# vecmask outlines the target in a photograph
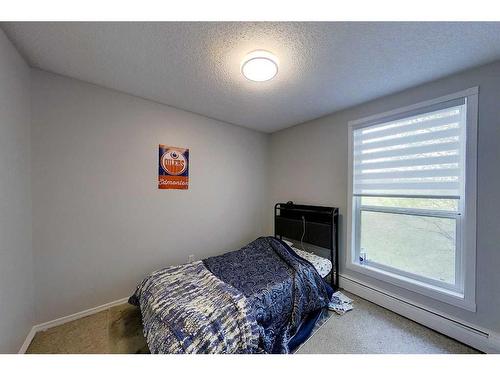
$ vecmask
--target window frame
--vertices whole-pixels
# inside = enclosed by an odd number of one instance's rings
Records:
[[[478,105],[479,87],[473,87],[468,89],[375,115],[348,122],[348,176],[347,245],[346,268],[403,288],[470,311],[476,311],[475,299],[476,245],[477,137]],[[465,97],[466,109],[466,138],[464,154],[465,178],[463,195],[465,200],[459,200],[459,211],[454,215],[449,211],[440,211],[421,209],[403,209],[384,206],[373,208],[373,211],[400,214],[426,214],[423,216],[450,217],[456,218],[456,241],[455,276],[457,280],[457,287],[450,287],[450,284],[431,279],[369,261],[359,263],[359,246],[361,213],[366,206],[360,206],[361,197],[353,196],[353,131],[357,129],[370,126],[398,116],[404,117],[408,113],[444,103]]]

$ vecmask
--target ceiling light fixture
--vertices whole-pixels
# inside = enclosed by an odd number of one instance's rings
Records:
[[[270,52],[262,50],[257,50],[246,55],[241,65],[241,73],[249,80],[257,82],[261,82],[270,80],[275,77],[278,71],[278,59]]]

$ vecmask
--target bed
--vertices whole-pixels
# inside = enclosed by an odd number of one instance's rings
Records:
[[[238,250],[183,265],[169,267],[153,272],[140,283],[128,302],[140,307],[146,340],[151,353],[236,353],[290,353],[309,336],[316,322],[324,312],[334,290],[324,279],[327,273],[319,265],[320,258],[293,248],[278,237],[261,237]]]

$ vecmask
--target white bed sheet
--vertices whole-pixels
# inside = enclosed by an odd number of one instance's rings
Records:
[[[315,267],[319,274],[323,277],[327,276],[330,272],[332,268],[332,264],[330,260],[326,258],[315,255],[315,254],[298,249],[295,247],[291,247],[298,255],[311,263]]]

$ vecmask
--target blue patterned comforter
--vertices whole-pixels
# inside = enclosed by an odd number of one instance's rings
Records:
[[[305,322],[315,318],[327,305],[332,291],[311,264],[297,255],[283,242],[272,237],[261,237],[239,250],[185,265],[165,268],[150,275],[139,286],[129,302],[140,305],[145,333],[151,353],[288,353],[295,345]]]

